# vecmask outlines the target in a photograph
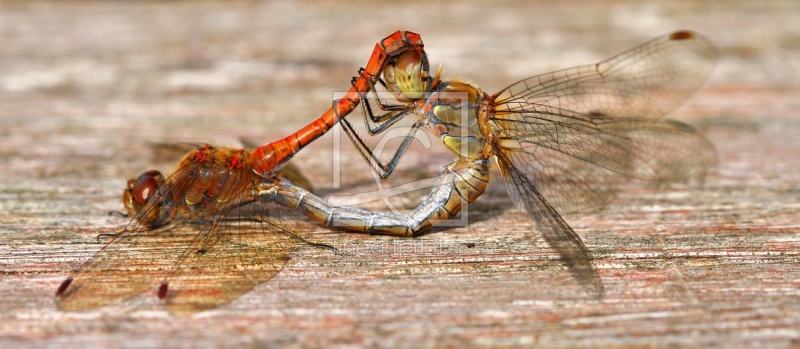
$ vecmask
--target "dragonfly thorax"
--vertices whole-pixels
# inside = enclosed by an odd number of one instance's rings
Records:
[[[476,159],[485,158],[483,151],[486,144],[486,139],[481,129],[479,116],[482,109],[481,104],[486,100],[486,94],[479,88],[469,83],[456,80],[440,83],[435,90],[431,92],[425,104],[421,108],[420,112],[425,118],[424,127],[436,135],[440,136],[445,145],[459,155],[468,159]]]

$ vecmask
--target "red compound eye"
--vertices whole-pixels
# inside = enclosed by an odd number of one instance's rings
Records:
[[[133,199],[143,206],[149,198],[153,195],[159,183],[158,179],[162,177],[161,173],[152,169],[140,175],[136,181],[130,189]]]
[[[410,51],[405,53],[404,53],[397,59],[396,64],[397,69],[410,74],[413,68],[422,64],[422,54],[418,51]]]

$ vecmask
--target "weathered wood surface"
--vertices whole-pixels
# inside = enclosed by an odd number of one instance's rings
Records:
[[[385,8],[377,2],[339,3],[156,2],[8,2],[0,4],[0,327],[0,347],[60,347],[379,346],[462,346],[539,345],[548,347],[641,346],[800,347],[800,129],[800,4],[794,1],[682,2],[558,2],[463,5],[447,2],[405,2]],[[533,224],[512,208],[498,179],[470,211],[470,226],[442,229],[413,240],[330,232],[322,228],[309,233],[318,241],[336,244],[346,252],[340,256],[315,249],[299,250],[279,275],[227,306],[186,318],[172,318],[162,311],[153,292],[126,303],[83,313],[60,312],[54,305],[53,293],[71,269],[100,248],[94,236],[123,227],[125,220],[106,213],[123,208],[118,198],[127,178],[152,167],[169,168],[169,164],[156,161],[151,143],[187,141],[236,146],[241,137],[265,143],[300,127],[329,107],[333,91],[345,91],[350,78],[368,57],[375,42],[399,28],[422,33],[432,65],[444,64],[449,74],[466,77],[490,91],[533,74],[600,60],[658,35],[677,29],[693,29],[706,35],[719,46],[723,58],[707,86],[671,116],[692,123],[719,147],[719,168],[701,179],[667,186],[632,182],[606,210],[566,216],[593,253],[608,294],[601,300],[593,300],[575,283],[533,229]],[[332,188],[332,136],[325,136],[296,159],[324,195],[375,191],[368,169],[347,142],[343,140],[341,189]],[[437,174],[449,156],[440,146],[427,151],[418,146],[407,156],[392,186]],[[399,206],[412,208],[422,191],[394,199]],[[372,202],[362,207],[380,209],[383,204]]]

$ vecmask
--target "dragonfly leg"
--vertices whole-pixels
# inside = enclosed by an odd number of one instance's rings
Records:
[[[360,96],[364,103],[362,103],[362,110],[366,127],[371,136],[381,132],[406,116],[409,112],[413,110],[413,106],[407,103],[399,104],[393,104],[385,103],[381,100],[380,96],[375,87],[375,81],[382,86],[385,91],[386,85],[379,76],[372,79],[366,79],[369,86],[369,90],[362,93]],[[352,83],[355,84],[357,80],[354,78]],[[383,111],[386,113],[378,113],[378,111]]]
[[[459,213],[462,207],[478,198],[485,191],[489,178],[489,160],[468,160],[458,159],[448,164],[428,198],[409,215],[398,215],[387,213],[369,211],[352,207],[331,205],[324,200],[288,182],[280,182],[275,186],[266,187],[262,192],[266,200],[272,200],[281,205],[294,209],[312,219],[328,226],[361,233],[401,236],[416,236],[440,222],[452,218]]]
[[[369,165],[373,172],[379,175],[381,179],[385,179],[391,176],[391,175],[413,139],[416,133],[422,125],[420,121],[413,125],[404,139],[391,158],[388,163],[384,164],[376,157],[372,150],[355,131],[350,123],[342,118],[341,123],[346,133],[360,154]]]

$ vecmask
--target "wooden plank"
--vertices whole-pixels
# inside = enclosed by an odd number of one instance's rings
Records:
[[[0,3],[0,311],[0,347],[95,347],[346,346],[544,346],[548,347],[645,346],[800,347],[800,238],[798,193],[800,153],[797,59],[800,5],[791,1],[739,1],[736,6],[681,2],[508,3],[496,5],[454,5],[449,2],[415,2],[385,6],[374,2],[293,4],[208,2],[155,3],[13,2]],[[344,251],[340,256],[308,247],[295,253],[283,272],[231,304],[187,318],[167,316],[152,291],[132,301],[84,313],[60,312],[52,297],[69,270],[101,248],[95,235],[119,230],[127,221],[106,212],[123,209],[118,198],[127,178],[155,166],[168,171],[170,164],[157,157],[150,143],[187,141],[237,146],[241,137],[265,143],[300,127],[329,107],[333,91],[344,91],[356,68],[365,64],[374,43],[399,28],[421,33],[433,66],[443,63],[449,74],[465,77],[490,91],[533,74],[600,60],[658,35],[677,29],[693,29],[706,35],[719,46],[723,57],[708,86],[670,116],[690,122],[717,144],[719,168],[702,178],[676,184],[629,183],[605,210],[565,217],[591,249],[608,292],[601,300],[592,299],[571,277],[533,229],[533,223],[514,210],[497,175],[486,195],[469,208],[469,226],[440,229],[414,240],[333,232],[320,228],[305,233]],[[327,136],[296,157],[322,195],[365,193],[377,188],[365,165],[345,139],[340,154],[331,154],[334,138]],[[414,147],[387,188],[437,175],[450,156],[445,149]],[[424,190],[394,198],[392,202],[407,210],[418,201]],[[333,157],[340,157],[345,172],[333,173]],[[386,209],[380,202],[370,202],[364,208]],[[342,188],[330,188],[334,177],[340,176]]]

